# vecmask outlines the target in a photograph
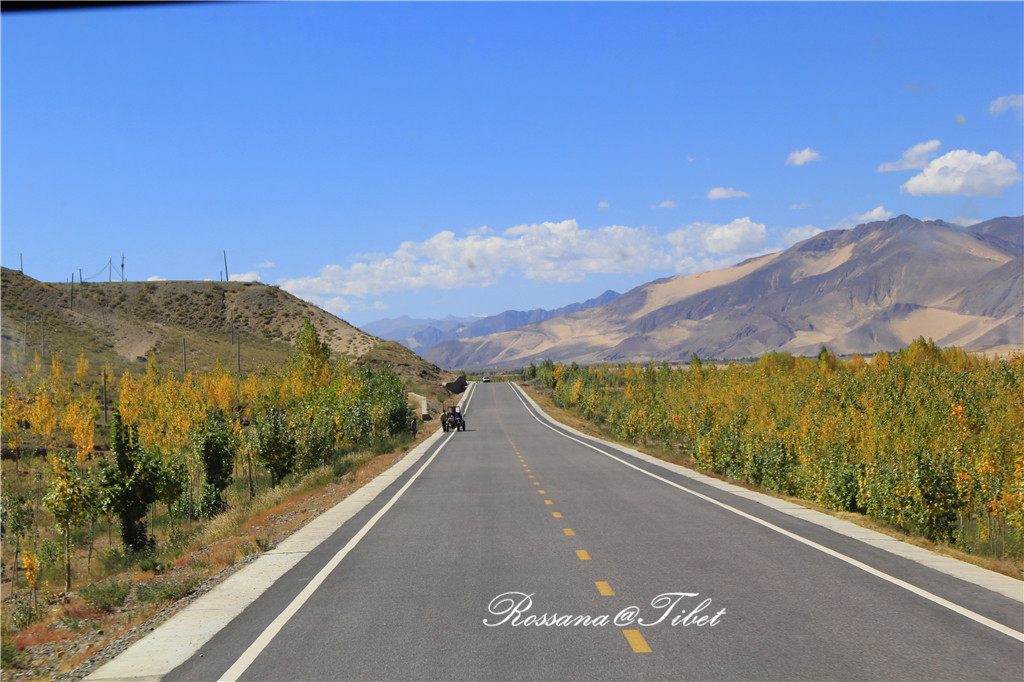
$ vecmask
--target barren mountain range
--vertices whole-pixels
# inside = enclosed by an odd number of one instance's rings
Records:
[[[482,336],[509,330],[560,315],[606,304],[621,295],[609,289],[599,296],[581,303],[573,303],[554,310],[538,309],[527,311],[507,310],[499,314],[485,317],[455,317],[450,315],[440,320],[410,318],[406,316],[375,321],[363,326],[361,330],[381,338],[398,341],[419,354],[444,341]]]
[[[990,350],[1024,346],[1024,217],[1001,217],[964,228],[938,220],[922,221],[903,215],[892,219],[820,233],[783,251],[758,257],[722,270],[660,279],[635,288],[603,306],[578,311],[488,336],[444,342],[421,353],[424,358],[443,367],[484,368],[515,367],[549,358],[586,364],[608,361],[686,361],[692,356],[726,359],[758,356],[773,350],[808,356],[824,345],[840,355],[900,349],[921,335],[943,346],[958,346],[968,350]]]

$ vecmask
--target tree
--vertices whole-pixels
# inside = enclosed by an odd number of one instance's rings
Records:
[[[295,349],[291,357],[292,367],[315,386],[321,386],[329,381],[331,349],[326,343],[321,341],[315,328],[307,316],[296,336]]]
[[[296,454],[296,443],[289,430],[286,418],[279,408],[272,407],[264,414],[257,417],[249,432],[252,448],[259,463],[270,471],[272,487],[276,487],[286,475],[292,471]]]
[[[157,498],[156,494],[160,477],[160,460],[150,453],[143,451],[138,441],[138,427],[134,424],[123,424],[119,410],[115,408],[111,422],[111,448],[113,460],[102,463],[101,476],[102,486],[112,509],[119,518],[122,539],[127,549],[133,552],[148,549],[152,546],[152,540],[148,537],[144,520],[148,508]]]
[[[221,410],[210,410],[201,425],[193,431],[193,446],[203,465],[205,474],[205,480],[200,502],[200,511],[203,516],[212,517],[227,507],[222,493],[230,483],[232,466],[236,448],[235,435],[230,423]]]
[[[14,557],[19,557],[20,540],[34,531],[34,511],[28,497],[24,495],[12,495],[5,490],[0,497],[0,518],[2,518],[0,538],[6,545],[8,537],[14,537]],[[18,563],[15,559],[14,566],[14,573],[12,585],[17,581]]]
[[[60,450],[53,454],[51,460],[53,475],[49,485],[48,491],[43,500],[43,504],[50,510],[58,524],[58,529],[64,538],[65,575],[66,579],[65,590],[71,592],[71,569],[70,536],[71,527],[85,519],[90,503],[91,492],[86,480],[79,468],[76,456],[65,450]]]

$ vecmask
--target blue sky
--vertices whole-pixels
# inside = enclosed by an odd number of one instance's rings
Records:
[[[66,281],[74,273],[106,281],[108,259],[124,256],[126,279],[220,279],[226,250],[231,277],[276,284],[358,325],[385,317],[495,314],[507,309],[553,308],[662,277],[727,266],[754,255],[784,248],[816,232],[904,214],[961,223],[1024,213],[1021,180],[1024,146],[1024,3],[678,3],[235,3],[4,14],[0,23],[2,70],[2,263],[43,281]]]

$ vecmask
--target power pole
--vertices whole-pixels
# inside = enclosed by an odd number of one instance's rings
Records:
[[[224,263],[224,276],[225,281],[230,281],[229,278],[227,262],[226,257],[226,250],[223,251]]]
[[[125,281],[124,274],[124,254],[122,251],[121,268],[121,281],[123,282]]]

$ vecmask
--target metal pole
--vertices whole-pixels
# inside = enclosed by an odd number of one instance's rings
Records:
[[[226,250],[223,251],[224,263],[224,269],[225,281],[230,281],[229,278],[227,262],[226,257]]]

